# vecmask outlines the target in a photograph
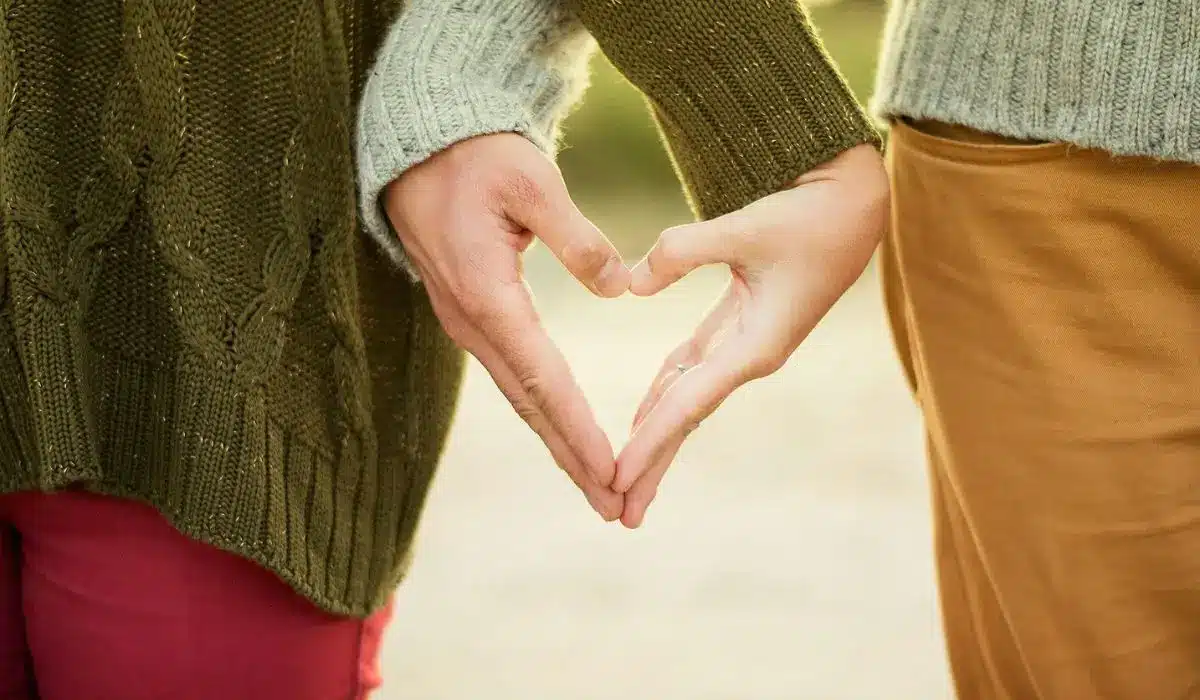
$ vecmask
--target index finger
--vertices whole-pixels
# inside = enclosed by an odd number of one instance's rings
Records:
[[[612,487],[618,492],[627,492],[637,480],[657,464],[671,461],[684,438],[715,411],[726,398],[753,377],[750,369],[754,357],[750,345],[739,340],[720,345],[707,360],[684,372],[668,389],[644,418],[619,456],[617,462],[617,475]]]
[[[477,330],[485,337],[541,417],[553,427],[596,483],[608,487],[615,476],[615,462],[611,443],[597,423],[593,412],[576,381],[565,358],[546,332],[533,306],[532,299],[523,284],[504,285],[493,298],[495,312],[482,315],[473,322]]]
[[[574,453],[566,444],[563,438],[553,426],[549,425],[541,414],[528,415],[524,408],[530,402],[515,377],[486,340],[481,338],[471,351],[492,377],[497,386],[531,428],[538,434],[558,465],[571,479],[583,494],[594,510],[607,520],[612,520],[620,516],[623,511],[623,497],[611,490],[610,486],[596,484],[583,468]]]
[[[514,175],[505,189],[506,215],[539,238],[572,275],[597,295],[604,297],[619,296],[627,291],[629,284],[629,271],[616,247],[575,205],[557,168],[553,172],[537,179],[526,174]]]
[[[664,231],[646,256],[631,272],[631,289],[635,295],[646,296],[655,294],[678,281],[699,267],[723,262],[735,267],[745,256],[745,242],[754,240],[751,235],[755,228],[753,220],[741,210],[710,220],[673,227]]]

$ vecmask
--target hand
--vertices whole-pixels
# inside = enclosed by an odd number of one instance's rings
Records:
[[[778,371],[818,322],[864,270],[884,230],[888,214],[888,186],[880,155],[872,146],[858,146],[801,177],[792,188],[766,197],[737,212],[709,221],[666,230],[645,259],[633,271],[631,290],[640,297],[655,294],[703,264],[726,263],[731,271],[730,285],[691,337],[670,354],[635,416],[632,438],[619,456],[615,489],[626,497],[622,521],[628,527],[639,527],[664,475],[687,436],[742,384]]]
[[[456,144],[405,173],[385,191],[385,209],[428,292],[434,310],[450,337],[479,360],[517,412],[539,434],[557,463],[584,493],[592,507],[607,520],[615,520],[623,510],[623,496],[610,489],[615,472],[613,449],[573,377],[565,359],[544,330],[523,277],[522,254],[536,238],[542,240],[576,278],[597,295],[614,298],[627,291],[631,276],[615,248],[573,204],[557,166],[524,137],[513,134],[479,136]]]

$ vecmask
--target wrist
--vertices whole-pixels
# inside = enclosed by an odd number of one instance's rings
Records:
[[[441,0],[412,0],[392,29],[370,74],[362,96],[357,133],[360,202],[365,229],[401,263],[404,257],[380,205],[380,194],[404,172],[454,144],[480,135],[509,132],[520,134],[549,154],[554,153],[560,117],[586,84],[586,63],[593,45],[586,33],[554,2],[547,0],[467,0],[452,3]]]

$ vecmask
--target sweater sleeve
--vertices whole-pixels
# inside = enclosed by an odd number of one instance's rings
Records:
[[[694,210],[704,219],[722,215],[782,189],[808,170],[863,142],[880,146],[879,135],[829,58],[798,0],[566,0],[617,69],[647,97]]]
[[[551,156],[555,154],[559,121],[587,86],[587,62],[596,44],[561,0],[410,0],[389,32],[368,77],[360,104],[356,139],[360,200],[365,228],[397,262],[414,274],[379,202],[383,189],[403,172],[456,142],[488,133],[514,132],[525,136]]]

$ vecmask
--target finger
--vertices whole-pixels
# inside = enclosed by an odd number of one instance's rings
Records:
[[[631,426],[631,434],[636,431],[645,417],[661,397],[679,377],[690,367],[698,362],[695,358],[689,342],[671,353],[660,369],[647,393],[636,410]]]
[[[500,358],[499,353],[481,336],[473,344],[472,353],[486,369],[496,385],[544,443],[558,466],[567,474],[583,494],[591,507],[607,521],[613,521],[620,516],[624,508],[624,498],[606,485],[598,484],[593,480],[562,436],[538,411],[528,409],[531,400],[522,388],[520,383]]]
[[[622,524],[631,529],[637,529],[642,525],[647,510],[657,495],[661,483],[683,443],[682,437],[663,447],[652,466],[633,484],[625,495],[624,508],[621,515]]]
[[[704,362],[692,368],[677,379],[648,414],[618,457],[616,478],[612,486],[615,491],[624,493],[658,461],[663,451],[676,441],[681,442],[735,390],[754,376],[753,369],[757,356],[757,348],[743,336],[733,341],[722,343]]]
[[[528,400],[526,411],[534,412],[548,423],[562,439],[593,481],[603,486],[610,486],[615,473],[612,444],[598,425],[590,405],[576,382],[564,357],[540,323],[527,288],[521,284],[503,285],[491,296],[489,309],[472,315],[474,327],[488,343]]]
[[[666,229],[647,255],[633,270],[631,276],[631,291],[638,296],[652,295],[671,285],[698,267],[718,263],[737,265],[743,258],[742,247],[752,231],[749,217],[739,211],[710,220]]]
[[[545,244],[571,274],[595,294],[604,297],[619,297],[629,289],[630,273],[615,246],[578,208],[570,196],[560,173],[549,163],[545,172],[535,176],[524,174],[512,176],[504,190],[505,215],[532,233]]]
[[[719,339],[722,329],[736,320],[740,305],[736,290],[731,286],[713,306],[699,325],[691,338],[673,351],[666,359],[647,394],[639,406],[634,418],[632,430],[636,431],[643,419],[675,381],[689,368],[700,363],[708,348],[713,347]]]

